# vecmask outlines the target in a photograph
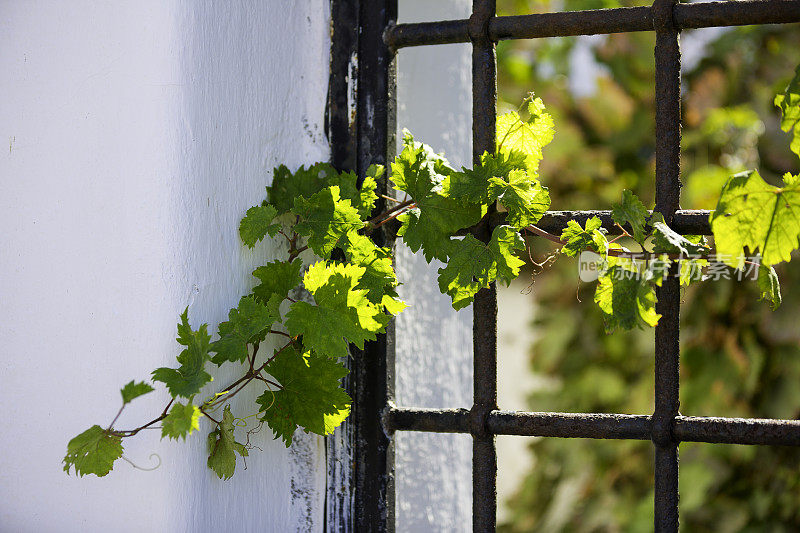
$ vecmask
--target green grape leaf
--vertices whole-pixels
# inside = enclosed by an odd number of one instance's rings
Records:
[[[472,226],[481,220],[485,210],[482,206],[475,204],[465,204],[437,194],[431,194],[420,203],[416,203],[418,207],[398,217],[402,225],[397,234],[402,237],[405,243],[414,253],[422,248],[425,259],[428,263],[435,258],[443,261],[447,261],[446,250],[448,239],[460,229]]]
[[[368,299],[373,303],[380,303],[386,291],[394,288],[397,284],[397,280],[392,263],[391,251],[386,248],[378,247],[370,238],[351,231],[341,243],[342,248],[349,262],[365,269],[364,273],[355,289],[366,289]]]
[[[252,275],[262,282],[253,289],[253,295],[256,300],[263,304],[268,304],[272,300],[273,296],[279,296],[281,300],[285,299],[291,290],[300,285],[302,278],[300,274],[302,267],[302,261],[298,258],[291,262],[279,261],[271,262],[254,270]]]
[[[469,234],[462,239],[450,239],[447,252],[450,258],[446,266],[439,269],[438,281],[440,290],[451,297],[453,308],[457,310],[465,307],[470,304],[479,290],[486,287],[497,279],[509,283],[518,276],[520,267],[525,263],[514,255],[514,250],[525,249],[524,241],[517,231],[509,226],[498,226],[493,232],[489,244],[485,244]]]
[[[464,168],[459,172],[453,172],[450,177],[447,195],[458,200],[480,201],[484,203],[492,203],[498,196],[504,192],[503,188],[494,187],[491,191],[491,179],[496,178],[505,179],[512,171],[517,170],[526,171],[526,156],[519,152],[514,152],[495,154],[484,152],[480,159],[480,164],[471,169]]]
[[[514,254],[514,250],[525,250],[525,242],[520,233],[510,226],[503,225],[495,228],[492,234],[489,244],[489,249],[493,257],[496,264],[496,279],[505,282],[507,287],[515,279],[519,276],[520,267],[524,265],[525,261],[521,259]]]
[[[98,425],[95,425],[72,439],[68,444],[67,454],[63,460],[64,465],[63,470],[69,474],[71,468],[75,473],[81,477],[88,474],[94,474],[99,477],[105,476],[112,470],[114,462],[122,456],[123,448],[120,437],[109,432]]]
[[[620,266],[616,265],[608,269],[599,279],[595,294],[594,300],[603,312],[606,332],[611,334],[617,327],[624,329],[642,328],[648,326],[654,327],[658,322],[660,315],[655,312],[656,296],[653,286],[644,276]]]
[[[760,293],[760,299],[769,302],[770,306],[773,311],[777,309],[781,305],[782,299],[779,280],[776,272],[774,268],[770,266],[764,266],[759,264],[757,283]]]
[[[248,210],[245,216],[240,222],[239,233],[243,243],[251,249],[268,234],[273,237],[277,234],[280,229],[280,224],[272,223],[277,215],[277,211],[273,205],[265,205],[252,207]]]
[[[783,94],[776,95],[774,102],[775,106],[780,108],[782,114],[781,125],[781,129],[786,132],[792,132],[792,138],[790,149],[800,157],[800,65],[795,69],[795,74]]]
[[[542,186],[537,179],[530,179],[524,170],[512,170],[506,178],[498,177],[490,177],[490,195],[496,197],[508,211],[506,222],[519,229],[538,222],[550,206],[550,197],[547,188]]]
[[[216,473],[219,478],[227,480],[232,477],[235,471],[236,461],[236,453],[244,457],[248,456],[248,450],[244,445],[236,441],[234,437],[234,418],[231,412],[229,405],[226,405],[223,414],[222,420],[215,430],[209,433],[208,440],[209,455],[207,463],[207,466]]]
[[[210,336],[207,332],[207,325],[203,324],[197,331],[193,331],[188,322],[188,307],[181,315],[181,321],[178,325],[178,343],[187,347],[178,355],[177,360],[181,366],[177,369],[161,367],[152,372],[153,380],[164,382],[173,398],[180,396],[189,399],[199,392],[202,387],[214,379],[203,369],[208,356]]]
[[[660,253],[679,254],[693,256],[702,255],[708,253],[708,247],[698,242],[694,242],[679,234],[673,230],[663,222],[655,222],[653,225],[653,245],[655,253]]]
[[[693,258],[691,259],[684,259],[680,261],[679,281],[682,286],[687,286],[696,281],[702,280],[703,276],[703,269],[708,266],[708,260],[700,258]]]
[[[408,304],[400,300],[394,290],[390,292],[384,295],[382,299],[381,304],[384,308],[386,312],[392,315],[397,315],[408,307]]]
[[[329,264],[318,262],[310,267],[304,277],[304,284],[307,290],[311,292],[317,305],[301,301],[293,303],[287,315],[286,326],[292,336],[302,335],[303,344],[309,349],[332,358],[347,357],[347,342],[353,343],[363,350],[365,340],[374,340],[377,332],[383,332],[388,321],[389,317],[383,313],[381,307],[369,301],[366,296],[368,290],[356,288],[365,272],[365,268],[350,264]]]
[[[302,166],[294,173],[290,172],[283,164],[274,170],[272,184],[267,187],[269,201],[277,210],[281,214],[291,211],[297,198],[302,197],[308,199],[326,187],[328,179],[339,174],[329,163],[319,163],[307,168]]]
[[[300,221],[295,227],[295,231],[299,234],[307,237],[309,247],[320,257],[329,258],[331,253],[341,238],[351,231],[355,231],[362,228],[364,224],[357,211],[351,204],[349,200],[340,200],[339,186],[333,186],[320,191],[307,200],[301,197],[297,198],[292,212],[300,217]]]
[[[280,319],[279,307],[283,299],[278,294],[274,294],[266,305],[251,296],[241,298],[238,307],[230,310],[228,321],[219,324],[219,340],[210,344],[209,351],[217,354],[210,360],[219,366],[226,362],[243,362],[247,359],[248,353],[247,344],[262,341],[274,322]]]
[[[554,128],[552,116],[544,111],[544,104],[540,98],[536,98],[529,101],[528,108],[530,115],[529,121],[523,121],[518,113],[514,111],[498,116],[496,124],[497,153],[509,154],[513,152],[519,152],[525,154],[527,171],[532,176],[538,176],[538,165],[542,158],[542,148],[551,142],[554,134]]]
[[[446,261],[446,255],[443,249],[447,244],[449,237],[461,229],[475,224],[481,219],[485,210],[480,204],[455,200],[445,195],[450,187],[449,177],[454,171],[444,157],[434,153],[429,146],[414,141],[410,133],[405,132],[404,142],[405,147],[392,164],[392,178],[396,189],[407,193],[414,201],[417,207],[398,217],[402,225],[398,232],[412,251],[417,252],[421,247],[428,263],[434,258]]]
[[[123,405],[130,403],[133,399],[153,391],[155,389],[146,382],[136,382],[132,380],[123,387],[120,392],[123,400]]]
[[[293,435],[298,426],[309,432],[324,436],[332,433],[337,426],[348,416],[351,402],[350,398],[341,387],[340,380],[349,372],[343,365],[322,355],[310,352],[301,355],[292,348],[280,352],[267,367],[266,371],[279,382],[282,388],[276,391],[267,390],[256,399],[262,413],[261,417],[275,433],[275,438],[281,437],[288,448],[291,444]]]
[[[586,250],[591,250],[596,252],[605,257],[610,246],[605,235],[601,229],[602,222],[598,217],[594,216],[586,221],[583,229],[578,222],[573,220],[569,220],[567,226],[561,234],[560,239],[565,242],[561,250],[564,253],[568,256],[575,256]]]
[[[440,154],[436,154],[430,146],[415,141],[412,134],[407,130],[403,130],[404,148],[391,165],[392,174],[391,178],[394,183],[395,189],[405,192],[415,200],[419,201],[433,192],[441,191],[443,184],[448,176],[454,172],[448,161]]]
[[[646,208],[636,195],[629,190],[625,189],[623,193],[622,201],[617,204],[612,204],[612,218],[614,222],[622,226],[629,223],[633,231],[633,239],[642,244],[646,237],[645,228],[650,215]]]
[[[199,429],[199,418],[201,413],[198,407],[190,403],[185,405],[177,401],[162,422],[162,439],[166,437],[175,440],[179,438],[185,440],[186,436]]]
[[[680,258],[679,281],[682,286],[687,286],[694,282],[699,281],[703,279],[703,269],[708,266],[709,262],[706,258],[696,257],[692,258]],[[682,237],[695,246],[702,246],[708,252],[707,240],[705,236],[699,235],[687,235]]]
[[[373,210],[378,197],[376,193],[377,185],[376,178],[369,174],[371,169],[374,174],[380,175],[383,171],[383,167],[379,165],[372,165],[368,171],[362,184],[360,190],[357,185],[357,177],[355,173],[351,172],[347,172],[331,177],[328,181],[327,186],[338,186],[340,191],[341,200],[350,200],[352,206],[358,211],[359,215],[362,219],[368,218]]]
[[[789,261],[791,252],[798,247],[798,238],[800,234],[800,176],[784,175],[785,187],[775,187],[766,183],[755,170],[733,175],[723,188],[717,207],[710,215],[710,222],[714,236],[718,260],[735,268],[741,268],[745,261],[745,246],[752,253],[759,249],[763,265],[770,266],[783,261]]]
[[[385,171],[385,166],[378,164],[371,164],[367,169],[365,174],[365,178],[371,178],[376,182],[383,178]]]

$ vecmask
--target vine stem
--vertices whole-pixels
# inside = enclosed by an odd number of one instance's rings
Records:
[[[568,244],[562,240],[558,237],[538,227],[533,225],[530,225],[524,228],[524,229],[536,235],[544,238],[558,244],[563,245]]]
[[[399,203],[391,208],[371,219],[367,223],[372,227],[377,227],[386,221],[382,220],[387,217],[393,213],[402,209],[412,206],[416,202],[412,199],[409,199]]]
[[[288,343],[275,352],[266,362],[256,369],[251,368],[246,374],[233,382],[223,389],[223,403],[228,401],[242,390],[254,379],[258,378],[264,380],[259,375],[277,356],[287,348],[292,345],[293,341],[291,339]],[[172,405],[175,399],[173,398],[167,404],[160,416],[143,425],[131,430],[124,430],[114,431],[112,428],[122,410],[122,407],[110,426],[107,430],[120,437],[130,437],[135,435],[139,432],[166,418],[169,409]],[[198,407],[203,414],[211,420],[219,424],[213,417],[209,416],[206,410],[210,407],[215,407],[219,405],[216,401],[211,401]],[[224,394],[224,392],[232,389],[239,386],[236,390],[229,394]],[[279,384],[266,380],[278,388],[282,388]],[[258,348],[256,347],[253,357],[253,362]]]
[[[167,404],[160,416],[141,426],[132,430],[113,431],[113,433],[121,437],[128,437],[132,436],[136,434],[140,431],[147,428],[160,421],[166,418],[169,409],[172,405],[174,401],[173,397]],[[108,431],[112,431],[110,427]]]
[[[293,249],[290,253],[288,261],[290,262],[294,260],[299,254],[308,249],[308,245],[302,246],[304,247]]]
[[[650,257],[657,257],[666,256],[670,259],[680,259],[686,257],[684,254],[674,254],[642,252],[632,252],[616,249],[607,249],[607,256],[634,259],[646,259]],[[568,244],[556,236],[534,225],[529,225],[523,229],[535,235],[539,236],[562,246]],[[703,258],[709,257],[712,253],[708,252],[703,254],[697,254],[698,257]]]
[[[107,429],[110,430],[116,422],[119,417],[123,411],[126,405],[127,404],[123,403],[119,410]]]
[[[279,384],[262,376],[259,374],[254,378],[260,380],[268,384],[276,387],[280,389],[284,388]]]
[[[220,425],[220,422],[215,419],[206,412],[203,408],[199,408],[199,409],[203,414],[205,416],[218,425]]]
[[[247,386],[252,380],[257,378],[262,371],[282,352],[287,348],[292,345],[291,339],[288,343],[278,350],[263,364],[257,370],[252,370],[228,386],[223,389],[223,393],[217,393],[222,394],[219,398],[220,402],[216,401],[209,402],[206,407],[216,407],[222,403],[227,402]],[[223,394],[224,392],[232,389],[239,386],[236,390],[228,394]],[[284,388],[276,383],[274,384],[280,388]]]
[[[386,218],[377,224],[373,226],[373,228],[377,228],[383,225],[396,218],[405,212],[406,211],[398,211]]]
[[[403,202],[399,200],[390,196],[382,194],[381,194],[378,196],[389,201],[391,201],[395,203],[401,203]]]

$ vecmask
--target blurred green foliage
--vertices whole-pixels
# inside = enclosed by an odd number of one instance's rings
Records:
[[[575,38],[505,41],[498,44],[500,108],[514,108],[531,89],[543,99],[554,119],[557,135],[545,151],[539,176],[550,189],[553,209],[608,209],[628,187],[653,208],[654,144],[654,34],[643,32],[580,40]],[[779,129],[780,114],[773,104],[774,95],[783,91],[800,59],[800,32],[791,25],[734,28],[718,34],[706,29],[682,34],[685,48],[709,35],[703,55],[683,72],[682,207],[712,209],[729,174],[754,167],[773,184],[785,171],[799,172],[798,158],[789,150],[790,136]],[[781,418],[800,418],[800,331],[796,317],[800,308],[800,270],[795,263],[778,268],[784,295],[783,306],[774,313],[759,299],[755,281],[709,281],[686,288],[682,307],[681,412],[688,415]],[[529,408],[536,411],[651,413],[653,408],[653,330],[605,334],[601,314],[591,303],[595,284],[578,284],[576,260],[562,257],[551,267],[537,274],[532,287],[539,306],[535,326],[539,339],[531,352],[531,366],[542,384],[531,396]],[[530,439],[534,465],[517,494],[509,502],[512,518],[499,529],[506,532],[551,531],[652,531],[653,453],[650,442]],[[680,446],[681,525],[686,531],[800,531],[800,449],[687,443]],[[500,15],[650,4],[611,0],[497,0]],[[578,97],[572,90],[576,53],[588,51],[599,69],[595,90],[585,86]],[[547,242],[531,240],[535,255],[541,258],[554,250]]]

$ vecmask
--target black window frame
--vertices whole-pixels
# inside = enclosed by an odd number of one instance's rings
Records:
[[[405,47],[454,43],[472,43],[473,160],[495,147],[496,93],[496,42],[502,40],[655,31],[656,140],[655,207],[672,229],[682,234],[711,234],[707,210],[680,210],[681,66],[679,35],[685,29],[800,22],[800,0],[746,0],[683,4],[675,0],[656,0],[649,6],[497,17],[495,0],[474,0],[470,19],[396,25],[398,0],[332,0],[332,45],[328,119],[333,164],[339,168],[353,170],[362,176],[370,163],[387,164],[396,154],[395,86],[396,52]],[[655,329],[655,408],[652,415],[499,411],[497,403],[497,297],[494,285],[479,292],[473,305],[473,406],[469,409],[420,409],[394,406],[394,324],[361,351],[354,348],[348,387],[353,397],[353,414],[348,431],[353,461],[350,487],[353,509],[348,528],[357,531],[394,531],[394,432],[405,431],[470,434],[473,438],[473,532],[496,530],[496,434],[572,438],[651,440],[654,445],[654,529],[658,532],[678,532],[678,447],[681,442],[693,442],[800,446],[800,421],[683,416],[679,413],[680,297],[678,278],[671,276],[657,291],[657,312],[663,315]],[[596,215],[610,233],[617,231],[609,211],[549,211],[537,225],[549,232],[560,233],[570,219],[582,223]],[[502,215],[492,211],[472,230],[477,237],[487,241],[493,228],[502,222]],[[391,236],[383,232],[376,236],[379,244],[391,246]]]

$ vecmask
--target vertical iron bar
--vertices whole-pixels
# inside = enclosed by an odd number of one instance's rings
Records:
[[[655,331],[655,408],[653,419],[652,439],[655,445],[655,469],[654,528],[656,532],[677,532],[679,523],[678,508],[678,444],[673,435],[672,428],[679,409],[679,321],[680,303],[679,280],[675,275],[676,269],[674,264],[668,277],[657,291],[657,312],[662,314]],[[680,186],[680,150],[681,128],[680,91],[680,57],[679,34],[673,22],[673,8],[678,0],[655,0],[653,7],[654,26],[656,31],[655,60],[656,110],[656,210],[662,213],[667,223],[671,223],[679,202]]]
[[[353,413],[355,420],[354,456],[355,464],[355,503],[354,530],[360,532],[393,532],[395,527],[394,462],[394,443],[382,427],[381,415],[393,399],[395,362],[394,320],[387,325],[385,334],[379,335],[376,341],[366,342],[364,351],[353,349]],[[397,0],[361,0],[359,4],[357,110],[357,152],[356,163],[358,175],[362,178],[370,164],[386,164],[395,154],[396,123],[395,118],[396,98],[394,53],[383,43],[383,31],[397,19]],[[374,239],[379,246],[391,245],[383,232],[375,232]],[[383,181],[377,192],[386,194],[386,181]],[[386,207],[381,199],[375,207],[380,211]]]
[[[471,430],[473,437],[473,532],[494,532],[496,528],[496,485],[497,461],[494,435],[488,432],[486,425],[489,413],[497,408],[497,360],[497,298],[495,284],[482,290],[476,295],[473,306],[473,400],[474,404],[471,412]],[[473,127],[473,161],[477,164],[481,155],[486,151],[493,152],[495,148],[496,102],[496,67],[495,44],[490,41],[488,34],[489,21],[495,14],[495,0],[473,0],[473,12],[469,24],[470,37],[473,45],[472,59]],[[485,242],[490,239],[492,228],[487,215],[477,229],[476,236]]]
[[[357,74],[359,12],[359,0],[331,0],[331,52],[328,97],[328,105],[326,111],[326,128],[331,148],[331,164],[339,170],[357,171],[357,123],[351,107],[351,95],[356,90]]]

